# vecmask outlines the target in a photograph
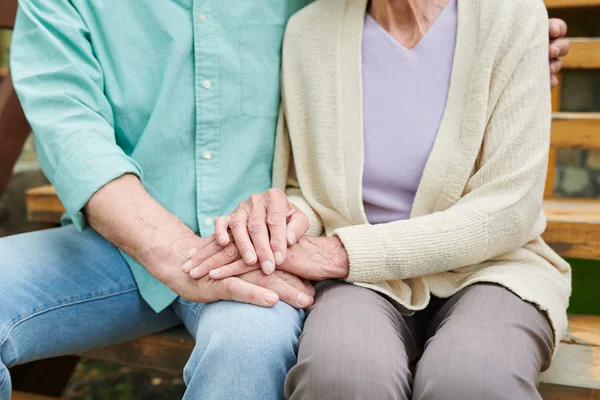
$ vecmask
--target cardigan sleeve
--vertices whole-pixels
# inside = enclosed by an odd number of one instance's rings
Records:
[[[319,216],[306,200],[300,188],[296,174],[290,139],[285,118],[284,108],[283,105],[280,109],[276,138],[273,171],[273,187],[285,190],[288,200],[307,216],[309,220],[310,226],[306,234],[312,236],[321,236],[323,232],[323,224]]]
[[[540,18],[528,34],[520,33],[521,38],[513,45],[522,47],[517,53],[514,46],[506,57],[517,57],[512,70],[506,70],[504,64],[494,72],[492,83],[504,80],[504,85],[491,84],[488,117],[477,170],[469,180],[462,198],[447,210],[420,217],[378,225],[360,225],[340,228],[335,231],[347,250],[350,262],[349,281],[371,283],[415,277],[457,269],[479,263],[517,249],[532,239],[535,224],[542,213],[543,193],[549,145],[551,114],[548,59],[547,53],[548,45],[547,21]]]

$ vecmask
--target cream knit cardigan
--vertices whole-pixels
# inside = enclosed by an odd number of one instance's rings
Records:
[[[551,116],[548,57],[548,17],[542,0],[458,0],[458,31],[451,80],[445,113],[416,195],[410,219],[377,225],[368,225],[362,202],[363,126],[361,68],[361,40],[367,0],[319,0],[297,13],[289,22],[284,40],[282,70],[283,105],[278,128],[274,169],[274,187],[285,188],[290,200],[309,216],[311,235],[338,235],[348,252],[350,264],[349,282],[381,292],[397,302],[409,313],[426,307],[432,294],[447,298],[465,287],[478,282],[492,282],[502,285],[548,314],[557,344],[567,329],[566,310],[570,293],[570,267],[540,237],[546,226],[542,203],[548,151]]]

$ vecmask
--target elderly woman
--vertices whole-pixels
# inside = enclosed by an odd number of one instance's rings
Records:
[[[287,228],[276,223],[285,213],[290,249],[273,253],[278,268],[318,282],[315,303],[308,311],[296,365],[289,373],[284,394],[290,399],[540,399],[536,386],[539,372],[549,367],[553,353],[567,326],[566,310],[570,293],[570,268],[540,237],[546,225],[542,204],[550,130],[550,103],[547,16],[542,0],[320,0],[295,15],[288,25],[283,49],[282,80],[283,103],[274,166],[274,186],[284,189],[290,204],[280,210],[280,191],[254,196],[216,224],[217,241],[227,244],[226,227],[231,229],[244,260],[224,266],[219,261],[202,265],[216,280],[259,267],[249,249],[269,241],[265,219],[270,223],[271,239]],[[305,220],[311,222],[306,237],[299,238]],[[268,273],[275,267],[270,260],[261,265]]]

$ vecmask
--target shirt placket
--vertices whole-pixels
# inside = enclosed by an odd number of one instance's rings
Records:
[[[201,236],[205,237],[213,234],[213,222],[219,211],[220,178],[218,172],[218,161],[220,154],[220,139],[219,135],[220,127],[220,88],[218,76],[218,55],[215,28],[211,21],[212,1],[203,1],[195,0],[194,5],[194,58],[196,113],[195,143],[196,187],[196,201],[199,232]]]

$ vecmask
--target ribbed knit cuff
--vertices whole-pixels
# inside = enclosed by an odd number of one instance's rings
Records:
[[[402,280],[455,269],[482,262],[487,251],[489,242],[487,214],[474,210],[453,209],[412,219],[376,225],[359,225],[336,229],[334,233],[341,239],[349,256],[350,266],[348,280],[353,282],[376,283],[391,280]]]
[[[333,233],[338,236],[344,245],[349,258],[349,274],[346,281],[352,282],[373,283],[380,282],[379,276],[381,271],[381,267],[384,267],[386,262],[386,255],[383,249],[384,243],[380,238],[378,233],[374,227],[369,225],[361,225],[337,229]]]

